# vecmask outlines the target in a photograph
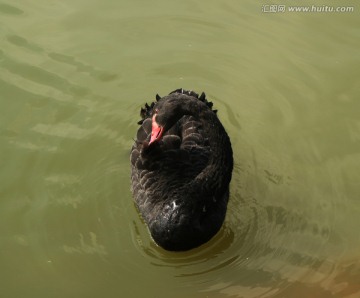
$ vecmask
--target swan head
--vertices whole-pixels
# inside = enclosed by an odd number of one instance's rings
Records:
[[[193,100],[190,96],[183,94],[171,94],[159,100],[154,107],[153,111],[152,120],[152,130],[149,145],[156,142],[160,140],[166,131],[170,129],[182,116],[192,114],[188,106],[190,100]]]

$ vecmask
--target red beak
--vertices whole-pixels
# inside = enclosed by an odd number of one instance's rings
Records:
[[[156,115],[155,113],[152,118],[152,127],[151,138],[149,144],[149,145],[153,143],[153,142],[158,140],[162,137],[163,131],[163,127],[159,126],[155,119]]]

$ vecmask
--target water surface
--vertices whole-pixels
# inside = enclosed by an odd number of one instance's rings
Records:
[[[250,297],[360,297],[359,181],[360,177],[360,71],[360,8],[357,1],[331,1],[330,5],[354,6],[352,13],[262,13],[263,3],[252,1],[109,1],[0,1],[0,195],[0,285],[2,297]],[[130,187],[129,153],[137,127],[140,107],[155,98],[156,92],[162,96],[179,87],[207,92],[231,138],[235,162],[228,213],[222,230],[206,245],[185,253],[167,253],[153,243],[132,202]],[[286,1],[285,5],[315,5],[309,1]]]

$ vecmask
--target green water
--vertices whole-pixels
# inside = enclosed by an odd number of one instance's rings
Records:
[[[267,13],[261,11],[267,1],[154,1],[6,0],[0,3],[0,296],[5,298],[102,297],[193,297],[270,297],[297,298],[360,297],[360,100],[360,6],[357,1],[330,1],[314,3],[306,1],[282,1],[287,5],[332,5],[353,6],[355,11],[347,13]],[[131,200],[129,153],[137,127],[140,106],[179,87],[207,92],[232,140],[235,162],[228,213],[223,228],[214,239],[202,247],[186,253],[169,253],[157,247],[152,241]]]

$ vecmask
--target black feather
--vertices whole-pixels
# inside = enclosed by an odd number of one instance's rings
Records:
[[[199,95],[193,91],[188,91],[181,88],[175,90],[160,100],[160,96],[156,95],[156,102],[147,103],[140,111],[142,119],[138,122],[141,126],[138,131],[137,136],[131,151],[131,171],[132,189],[134,200],[156,243],[168,250],[187,250],[203,244],[215,235],[224,221],[229,194],[229,186],[233,165],[233,160],[230,140],[224,128],[216,115],[217,110],[212,110],[213,104],[206,99],[205,93]],[[159,125],[163,125],[163,135],[149,144],[150,136],[152,129],[152,116],[154,107],[158,110],[157,120]]]

